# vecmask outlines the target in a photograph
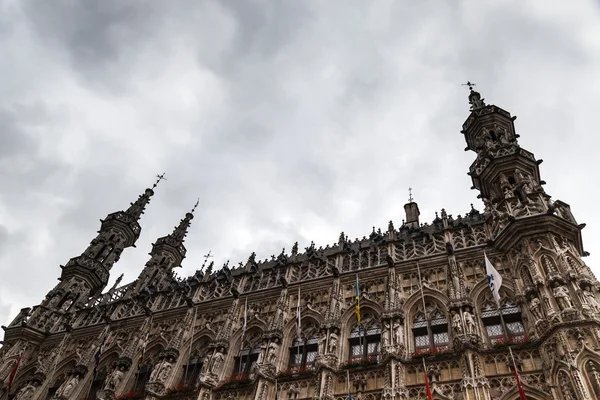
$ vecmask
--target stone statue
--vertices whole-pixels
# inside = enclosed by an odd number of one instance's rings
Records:
[[[325,354],[326,352],[326,348],[327,336],[324,334],[319,340],[319,353],[321,354]]]
[[[594,293],[591,291],[586,287],[583,292],[587,302],[594,312],[600,312],[600,304],[597,299]]]
[[[269,345],[268,354],[268,362],[273,365],[275,365],[277,357],[277,351],[279,347],[277,343],[273,342],[272,341]]]
[[[224,360],[223,348],[218,348],[220,349],[217,349],[211,360],[210,371],[212,374],[217,375]]]
[[[56,394],[56,395],[61,397],[68,398],[72,393],[79,383],[79,378],[76,376],[72,376],[66,383],[60,387]]]
[[[390,345],[390,325],[388,322],[384,322],[383,326],[382,335],[382,343],[384,347]]]
[[[265,359],[265,354],[267,351],[267,347],[265,343],[263,343],[260,345],[260,349],[261,349],[258,355],[257,362],[257,364],[262,364],[264,359]]]
[[[20,390],[15,397],[14,400],[30,400],[33,396],[35,392],[36,388],[32,383],[28,383],[25,387]]]
[[[331,353],[335,354],[337,351],[337,350],[339,339],[338,335],[334,332],[333,331],[330,335],[329,342],[329,347],[328,352]]]
[[[158,376],[163,363],[162,360],[159,364],[155,365],[150,375],[149,380],[151,382],[155,382],[159,380]]]
[[[397,346],[403,342],[402,337],[402,324],[399,322],[395,322],[394,324],[394,328],[395,342]]]
[[[459,314],[454,311],[452,313],[452,326],[454,329],[457,335],[460,335],[464,333],[463,330],[464,332],[462,321]]]
[[[466,329],[466,333],[469,334],[475,334],[476,332],[476,324],[473,315],[470,311],[466,310],[463,312],[463,316],[465,321]]]
[[[172,364],[168,361],[164,361],[164,364],[161,366],[160,371],[158,375],[158,380],[163,383],[167,380],[171,372],[172,368]]]
[[[540,300],[536,297],[532,297],[529,307],[531,313],[535,320],[538,321],[543,319],[543,315],[541,309],[541,304]]]
[[[105,383],[104,390],[115,391],[118,387],[122,380],[124,375],[121,367],[117,367],[107,378]]]
[[[554,288],[553,293],[556,300],[561,310],[572,308],[572,303],[569,294],[568,290],[565,286],[559,285]]]

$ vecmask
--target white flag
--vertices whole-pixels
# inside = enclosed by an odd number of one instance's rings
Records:
[[[300,298],[300,288],[298,288],[297,310],[296,313],[296,332],[298,341],[301,341],[301,333],[302,335],[301,328],[301,319]]]
[[[500,296],[499,291],[501,287],[502,283],[502,278],[501,276],[492,264],[488,258],[485,252],[484,253],[487,279],[494,298],[498,306],[500,306]]]

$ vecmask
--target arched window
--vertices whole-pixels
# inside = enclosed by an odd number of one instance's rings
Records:
[[[362,326],[356,326],[351,332],[349,338],[349,346],[350,352],[349,357],[349,361],[353,362],[371,359],[378,356],[380,352],[381,330],[379,323],[372,317],[366,317],[361,325]]]
[[[591,361],[586,362],[585,366],[587,378],[589,382],[590,386],[590,391],[592,395],[596,398],[600,398],[600,364],[595,361],[589,360]]]
[[[447,319],[444,313],[431,303],[426,304],[427,315],[421,311],[416,314],[413,320],[413,332],[415,347],[415,351],[426,349],[445,349],[449,346],[448,323]]]
[[[492,345],[508,340],[515,340],[524,339],[525,333],[519,308],[511,300],[505,300],[501,307],[502,319],[495,303],[489,301],[484,304],[482,308],[481,318],[486,330],[489,341]]]
[[[192,354],[187,364],[183,366],[183,371],[180,383],[185,387],[193,387],[196,383],[201,372],[205,361],[205,356],[200,354],[198,350],[195,350]]]
[[[202,339],[194,344],[188,362],[184,365],[180,383],[185,387],[195,386],[206,359],[206,350],[208,349],[209,339]]]
[[[255,331],[253,335],[252,334],[248,335],[248,339],[243,341],[242,347],[235,358],[234,369],[232,372],[232,376],[247,376],[251,379],[254,379],[256,367],[261,350],[260,343],[260,332]]]
[[[136,364],[131,368],[136,368],[135,380],[133,390],[135,392],[143,392],[146,384],[149,380],[153,369],[157,359],[158,354],[163,350],[159,347],[155,347],[144,354],[142,361],[142,365]]]
[[[318,353],[318,346],[319,340],[317,327],[313,324],[308,324],[303,331],[301,340],[295,339],[290,348],[290,362],[289,366],[290,370],[295,371],[306,369],[313,369],[315,360]]]

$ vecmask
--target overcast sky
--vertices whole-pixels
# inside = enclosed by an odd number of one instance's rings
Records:
[[[485,99],[518,116],[516,123],[521,145],[544,160],[540,170],[549,194],[570,204],[578,221],[588,223],[583,233],[588,265],[600,273],[600,220],[597,209],[600,132],[597,123],[600,92],[600,7],[597,1],[359,1],[122,1],[48,1],[0,0],[0,323],[7,324],[22,307],[38,304],[60,276],[60,265],[82,252],[99,229],[99,219],[124,208],[154,182],[156,173],[167,172],[141,222],[143,231],[135,249],[127,249],[112,271],[111,283],[124,272],[124,283],[136,278],[147,259],[153,240],[168,233],[200,197],[200,203],[186,242],[189,254],[179,275],[188,276],[202,265],[202,256],[211,250],[217,266],[244,261],[253,250],[261,260],[298,241],[301,249],[314,240],[317,246],[335,243],[342,230],[352,238],[368,235],[374,225],[385,229],[389,220],[400,226],[410,186],[421,211],[421,222],[430,221],[442,207],[455,216],[482,206],[466,174],[475,154],[466,152],[461,126],[469,113],[465,81],[474,81]]]

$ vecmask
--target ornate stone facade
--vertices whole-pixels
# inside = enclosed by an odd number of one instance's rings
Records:
[[[519,145],[512,115],[496,106],[485,104],[478,92],[470,91],[471,114],[462,127],[468,149],[476,153],[469,174],[485,205],[483,213],[473,209],[455,218],[444,210],[430,223],[420,223],[417,203],[405,204],[406,219],[397,230],[390,221],[387,231],[375,230],[366,238],[351,240],[342,233],[337,243],[317,248],[313,243],[301,253],[296,243],[290,251],[260,262],[253,254],[237,268],[213,270],[213,264],[186,279],[177,279],[172,272],[185,258],[184,238],[194,214],[189,212],[171,234],[157,240],[137,281],[105,290],[111,267],[124,249],[133,246],[140,233],[139,219],[154,192],[149,188],[128,210],[109,215],[87,250],[64,265],[60,282],[39,305],[24,309],[5,330],[4,344],[0,351],[0,399],[6,394],[8,377],[20,354],[24,355],[9,396],[18,400],[57,399],[171,398],[264,400],[274,398],[276,389],[280,399],[347,399],[346,369],[356,400],[424,398],[423,357],[425,359],[435,399],[518,399],[508,346],[512,348],[528,399],[600,399],[600,285],[585,262],[580,229],[567,204],[551,198],[543,189],[536,157]],[[501,311],[497,309],[488,286],[484,263],[484,252],[503,277]],[[355,311],[355,277],[360,281],[361,326],[357,326]],[[301,339],[297,337],[295,316],[299,299],[301,315]]]

